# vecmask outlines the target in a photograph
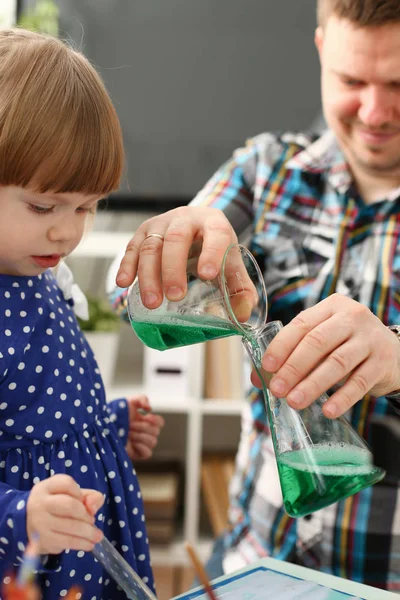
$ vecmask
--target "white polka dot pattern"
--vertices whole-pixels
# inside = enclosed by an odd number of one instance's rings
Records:
[[[43,276],[29,277],[0,276],[0,581],[4,581],[11,563],[19,564],[26,545],[26,504],[30,488],[54,474],[65,473],[72,476],[81,487],[97,489],[104,494],[105,502],[97,518],[97,524],[149,586],[153,584],[141,498],[137,496],[138,484],[135,473],[123,447],[129,427],[126,401],[121,399],[106,405],[101,377],[92,352],[76,322],[71,301],[66,302],[51,273],[47,271]],[[48,571],[43,581],[43,600],[54,600],[65,596],[72,583],[82,586],[85,598],[122,600],[127,598],[103,572],[101,566],[90,553],[67,551],[61,555],[58,567]]]

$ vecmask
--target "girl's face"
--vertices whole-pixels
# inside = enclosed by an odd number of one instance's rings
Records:
[[[9,186],[0,186],[0,274],[33,276],[41,274],[50,267],[55,267],[62,258],[70,254],[79,243],[84,233],[86,220],[88,215],[95,212],[95,208],[100,196],[88,196],[81,193],[38,193],[29,188]]]

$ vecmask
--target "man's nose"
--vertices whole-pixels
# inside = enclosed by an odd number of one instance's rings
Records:
[[[368,86],[361,94],[361,102],[359,110],[359,118],[364,125],[374,128],[378,128],[389,123],[393,120],[395,98],[391,91],[380,86]]]

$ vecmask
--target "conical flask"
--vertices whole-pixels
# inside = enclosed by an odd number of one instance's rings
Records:
[[[211,280],[203,280],[198,273],[198,261],[202,246],[197,242],[192,246],[186,268],[186,293],[184,299],[177,301],[171,301],[164,297],[159,307],[152,309],[146,308],[142,300],[142,294],[138,278],[130,287],[127,298],[127,306],[130,323],[139,339],[149,347],[161,351],[234,335],[242,335],[242,331],[231,318],[230,311],[235,311],[235,318],[247,327],[257,328],[265,323],[266,313],[265,288],[263,278],[259,279],[259,269],[249,252],[230,252],[224,261],[224,288],[221,283],[221,276]],[[228,306],[225,298],[229,299]]]
[[[292,409],[284,398],[276,398],[267,388],[269,376],[261,368],[262,358],[269,344],[283,326],[280,321],[274,321],[262,326],[252,326],[250,318],[245,324],[238,319],[232,300],[235,296],[232,292],[232,274],[229,265],[238,263],[240,254],[248,271],[252,273],[252,281],[263,280],[262,274],[255,261],[242,246],[234,245],[228,249],[223,262],[221,276],[222,286],[225,290],[225,299],[231,319],[242,332],[242,341],[263,384],[263,391],[278,468],[283,499],[286,512],[293,517],[303,516],[356,493],[382,479],[386,472],[373,464],[372,454],[366,443],[353,428],[344,416],[333,420],[326,418],[322,411],[323,404],[329,399],[324,393],[309,407],[299,411]],[[248,262],[252,260],[254,264],[250,270]],[[264,298],[267,305],[267,295],[264,287]],[[259,271],[257,279],[254,274],[253,270]]]
[[[325,417],[321,409],[328,396],[324,393],[308,408],[298,411],[291,408],[284,399],[277,398],[268,390],[265,382],[266,374],[260,370],[262,357],[270,342],[282,327],[282,323],[277,320],[266,325],[248,337],[243,337],[243,342],[263,383],[263,389],[278,468],[283,499],[286,512],[293,517],[303,516],[356,493],[382,479],[385,473],[382,469],[373,465],[371,452],[365,442],[352,427],[346,418],[342,417],[332,420]]]

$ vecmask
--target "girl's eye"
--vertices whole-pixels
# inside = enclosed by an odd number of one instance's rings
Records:
[[[93,207],[79,207],[77,210],[77,212],[87,214],[94,214],[95,212],[95,207],[91,206]]]
[[[54,209],[54,206],[48,207],[41,206],[32,204],[29,204],[29,209],[37,214],[41,214],[43,215],[52,213]]]

